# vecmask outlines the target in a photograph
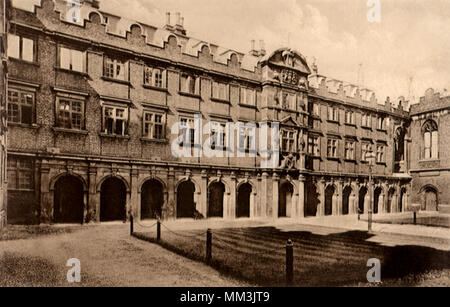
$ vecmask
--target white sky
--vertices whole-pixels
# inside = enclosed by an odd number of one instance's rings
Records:
[[[249,52],[251,39],[264,40],[268,51],[289,45],[310,59],[316,57],[320,74],[337,79],[354,83],[358,81],[358,65],[363,62],[364,86],[376,91],[379,102],[383,102],[388,95],[392,100],[401,95],[408,97],[409,79],[413,78],[412,87],[413,95],[416,100],[423,95],[426,89],[432,87],[442,92],[444,88],[450,89],[450,0],[381,0],[381,23],[369,23],[366,16],[369,9],[366,4],[367,0],[101,0],[101,9],[122,16],[157,26],[164,26],[166,10],[172,12],[172,22],[179,11],[185,19],[185,28],[191,36],[244,52]],[[19,1],[36,2],[36,0],[14,0]]]

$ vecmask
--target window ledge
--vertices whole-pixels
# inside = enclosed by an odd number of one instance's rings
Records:
[[[89,77],[89,74],[85,72],[81,72],[73,70],[63,68],[55,66],[55,70],[62,72],[63,72],[71,74],[78,75],[84,77]]]
[[[131,86],[131,83],[128,81],[117,79],[107,77],[103,76],[100,78],[103,79],[105,81],[113,82],[126,85]]]
[[[387,130],[385,129],[377,129],[378,132],[387,133]]]
[[[356,128],[356,124],[349,123],[345,123],[346,126],[348,126]]]
[[[327,157],[327,160],[337,161],[339,162],[342,160],[340,158],[336,157]]]
[[[358,162],[354,159],[344,159],[345,162],[353,163],[356,164]]]
[[[255,110],[258,108],[254,105],[250,105],[241,103],[239,103],[239,106],[246,108],[256,109]]]
[[[146,84],[141,85],[146,89],[158,91],[167,93],[168,91],[168,89],[163,87],[158,87]]]
[[[201,96],[199,94],[195,94],[179,91],[178,90],[178,94],[182,96],[185,96],[194,98],[201,99]]]
[[[214,102],[226,104],[231,104],[229,100],[217,98],[211,97],[211,99],[210,100]]]
[[[114,135],[103,133],[98,134],[102,137],[107,138],[116,139],[120,139],[129,140],[130,138],[131,137],[127,135],[123,136],[119,135]]]
[[[333,120],[327,120],[327,122],[337,124],[339,125],[341,123],[339,121]]]
[[[377,165],[380,165],[387,166],[387,163],[385,162],[376,162]]]
[[[169,142],[169,140],[167,139],[154,139],[142,137],[140,140],[143,142],[155,143],[168,144]]]
[[[40,67],[40,66],[39,62],[34,62],[34,61],[32,62],[21,59],[14,58],[12,57],[8,57],[8,59],[9,61],[21,63],[30,65],[38,67]]]
[[[440,162],[440,159],[435,159],[436,158],[432,159],[425,159],[419,160],[419,163],[428,163],[432,162],[436,163]]]
[[[321,161],[321,156],[314,155],[310,155],[308,156],[312,159],[320,159]]]
[[[75,134],[84,135],[88,135],[88,131],[84,130],[80,130],[70,129],[65,128],[53,127],[53,131],[57,133],[64,133]]]
[[[365,126],[361,126],[362,129],[364,129],[372,131],[372,128],[370,127]]]
[[[11,122],[8,122],[8,126],[11,127],[18,127],[23,128],[32,129],[36,130],[40,128],[40,126],[36,124],[29,125],[27,124]]]

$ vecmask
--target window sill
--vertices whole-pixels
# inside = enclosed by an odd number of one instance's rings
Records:
[[[387,133],[387,130],[383,129],[376,129],[378,132]]]
[[[169,142],[169,140],[167,139],[154,139],[142,137],[140,140],[143,142],[154,143],[168,144]]]
[[[77,75],[84,77],[89,77],[89,74],[85,72],[81,72],[73,70],[63,68],[59,67],[55,67],[55,70],[58,71],[67,73]]]
[[[432,158],[428,159],[425,159],[419,160],[419,163],[428,163],[433,162],[435,163],[440,162],[440,159]]]
[[[118,135],[114,135],[103,133],[98,134],[102,137],[106,138],[117,139],[130,140],[130,136],[125,135],[125,136]]]
[[[239,106],[246,108],[248,108],[257,110],[257,107],[255,105],[251,105],[239,103]]]
[[[372,131],[372,128],[370,127],[365,126],[361,126],[362,129],[364,129]]]
[[[335,161],[339,162],[342,160],[340,158],[336,157],[327,157],[327,160]]]
[[[201,99],[201,96],[199,94],[195,94],[179,91],[178,90],[178,94],[182,96],[185,96],[193,98]]]
[[[349,123],[345,123],[345,126],[347,126],[351,127],[356,128],[356,124]]]
[[[339,121],[333,120],[327,120],[327,122],[339,125],[341,123]]]
[[[103,79],[105,81],[106,81],[122,84],[126,85],[131,86],[131,83],[128,81],[117,79],[107,77],[103,76],[100,78]]]
[[[354,159],[344,159],[345,162],[353,163],[356,164],[358,162]]]
[[[387,163],[385,162],[376,162],[377,165],[387,166]]]
[[[228,105],[231,104],[229,100],[217,98],[211,97],[210,101],[211,99],[211,101],[219,103],[228,104]]]
[[[320,159],[321,160],[322,159],[321,156],[314,155],[310,155],[308,156],[312,159]]]
[[[88,135],[88,131],[84,130],[79,130],[63,128],[55,127],[53,129],[54,132],[59,133],[77,134],[82,135]]]
[[[37,62],[32,61],[34,62],[32,62],[25,60],[15,58],[11,57],[8,57],[8,60],[14,62],[21,63],[34,66],[39,67],[40,67],[40,64]]]
[[[11,127],[17,127],[31,129],[35,130],[39,129],[39,126],[36,124],[29,125],[27,124],[20,123],[8,122],[8,126]]]
[[[159,87],[154,86],[146,84],[141,85],[146,89],[158,91],[167,93],[168,91],[168,89],[167,88]]]

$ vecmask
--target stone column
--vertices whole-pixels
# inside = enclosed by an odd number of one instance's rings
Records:
[[[164,211],[163,215],[163,219],[166,220],[171,220],[176,219],[177,213],[177,208],[176,199],[175,197],[176,193],[175,172],[173,167],[170,167],[167,173],[167,201],[165,202],[163,211]]]
[[[273,219],[277,219],[278,218],[279,210],[279,188],[280,178],[278,174],[276,173],[274,173],[272,177],[272,217]]]
[[[261,182],[261,194],[260,198],[261,200],[261,207],[262,217],[269,217],[270,207],[268,195],[268,190],[269,176],[267,172],[263,172]]]
[[[318,183],[319,195],[319,202],[320,202],[317,209],[317,216],[324,216],[325,214],[325,189],[326,183],[325,179],[321,178]]]
[[[298,185],[298,198],[297,211],[296,209],[297,214],[297,218],[301,219],[305,217],[305,185],[306,177],[302,175],[299,176]]]
[[[208,208],[208,202],[207,204],[208,196],[208,175],[206,171],[207,170],[202,170],[201,179],[201,195],[200,200],[201,198],[201,204],[197,204],[197,207],[201,214],[206,218],[207,218]]]
[[[353,208],[353,214],[358,214],[359,210],[359,197],[360,183],[358,179],[354,185],[353,192],[354,197]]]
[[[337,186],[336,201],[336,212],[333,208],[333,211],[334,215],[343,215],[343,201],[342,203],[343,197],[343,188],[344,182],[341,178],[338,182]]]
[[[229,209],[228,218],[232,219],[236,219],[236,209],[237,195],[236,197],[237,192],[236,187],[237,189],[237,178],[235,173],[233,172],[231,173],[230,182],[230,190]]]
[[[43,159],[41,166],[41,182],[40,192],[41,190],[40,222],[44,224],[50,224],[53,220],[53,198],[49,189],[50,180],[49,171],[50,173],[50,168],[47,161]]]
[[[131,169],[130,176],[130,196],[129,203],[127,200],[127,221],[130,217],[131,214],[139,220],[140,220],[140,210],[141,212],[140,208],[141,206],[139,197],[140,195],[138,177],[138,171],[137,166],[133,165]]]
[[[99,197],[100,197],[97,193],[96,185],[97,183],[97,170],[94,163],[89,166],[88,177],[89,175],[88,182],[89,186],[88,187],[89,191],[89,195],[88,199],[89,201],[87,205],[87,214],[86,221],[87,223],[94,222],[100,222],[97,218],[97,208],[99,205]]]

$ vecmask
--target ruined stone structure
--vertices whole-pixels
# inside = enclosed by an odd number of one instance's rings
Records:
[[[315,64],[308,63],[303,54],[285,47],[267,54],[262,45],[246,54],[189,37],[179,14],[174,25],[168,13],[166,26],[162,28],[127,20],[99,10],[97,1],[84,1],[78,17],[63,0],[44,0],[31,12],[12,7],[9,40],[8,119],[9,123],[8,200],[8,218],[11,223],[84,223],[128,219],[132,213],[136,218],[147,219],[161,217],[165,219],[196,218],[303,218],[314,216],[355,214],[368,211],[370,195],[374,200],[374,212],[399,212],[407,209],[411,195],[408,156],[411,152],[410,119],[401,97],[397,109],[388,101],[378,101],[372,91],[319,75]],[[280,156],[273,168],[262,167],[266,158],[262,152],[252,157],[252,144],[260,141],[245,128],[239,130],[233,144],[221,144],[219,134],[211,132],[215,137],[214,151],[227,152],[238,147],[245,150],[245,157],[175,157],[170,148],[179,135],[172,133],[172,126],[180,121],[188,139],[203,144],[209,137],[196,130],[193,123],[197,115],[206,123],[213,121],[221,125],[231,122],[258,123],[258,131],[267,123],[280,123]],[[376,153],[376,163],[373,168],[374,182],[369,184],[368,152]]]

